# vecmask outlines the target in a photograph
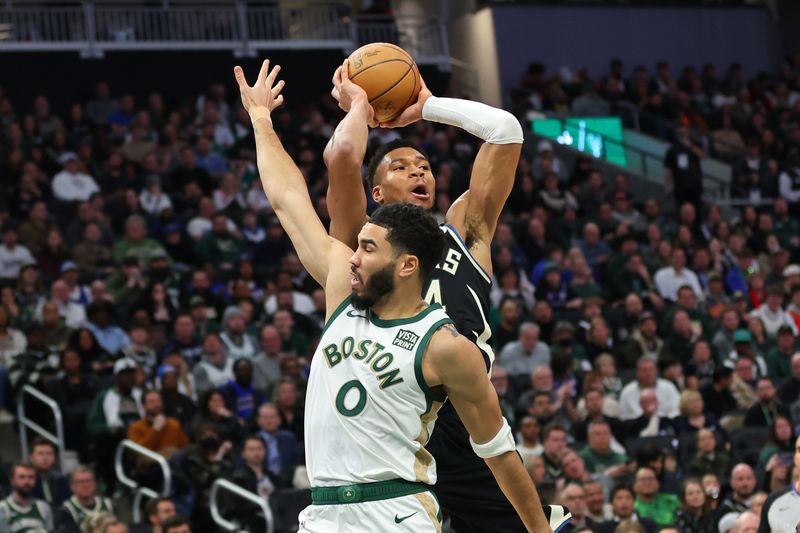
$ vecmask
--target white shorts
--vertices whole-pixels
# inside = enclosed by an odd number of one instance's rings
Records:
[[[430,491],[393,498],[360,503],[329,505],[310,505],[299,514],[299,533],[366,533],[385,532],[442,533],[439,503]]]

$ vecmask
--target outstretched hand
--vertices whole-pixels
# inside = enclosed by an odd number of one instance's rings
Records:
[[[408,107],[397,117],[390,121],[380,123],[380,127],[385,128],[392,128],[403,127],[418,121],[422,119],[422,110],[426,101],[433,95],[427,87],[421,76],[420,77],[421,88],[416,102]]]
[[[333,88],[331,92],[332,97],[336,100],[340,108],[346,112],[349,112],[353,104],[360,105],[364,105],[367,112],[367,120],[370,127],[378,127],[378,123],[374,118],[374,110],[369,103],[368,95],[363,88],[352,82],[349,76],[349,59],[345,59],[342,65],[338,67],[333,76],[332,80]]]
[[[234,75],[238,85],[243,106],[248,113],[252,122],[265,117],[271,121],[271,112],[283,103],[284,98],[281,92],[285,84],[284,80],[275,81],[281,68],[278,64],[269,70],[270,61],[265,58],[255,83],[252,87],[248,85],[242,68],[238,65],[234,69]]]

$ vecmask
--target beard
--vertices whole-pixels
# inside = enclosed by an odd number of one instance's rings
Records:
[[[354,289],[351,293],[351,302],[354,308],[358,310],[365,310],[373,306],[384,296],[394,290],[394,282],[393,278],[394,264],[392,263],[373,274],[364,286],[363,293],[359,294]]]
[[[19,496],[25,499],[29,498],[32,495],[34,488],[33,486],[26,486],[22,487],[15,487],[15,491],[19,494]]]

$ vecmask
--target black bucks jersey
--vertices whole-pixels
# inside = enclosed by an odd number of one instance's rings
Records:
[[[443,258],[434,270],[428,285],[423,291],[424,299],[431,304],[436,303],[441,304],[460,334],[472,341],[481,351],[489,371],[494,360],[494,353],[491,347],[491,330],[488,322],[491,282],[491,278],[482,268],[471,254],[457,231],[449,224],[440,226],[445,235],[446,246]]]

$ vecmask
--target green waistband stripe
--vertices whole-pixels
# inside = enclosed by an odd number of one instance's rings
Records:
[[[399,479],[385,481],[329,487],[316,487],[311,489],[312,505],[333,505],[358,503],[389,499],[400,497],[423,492],[430,490],[430,486],[426,484]]]

